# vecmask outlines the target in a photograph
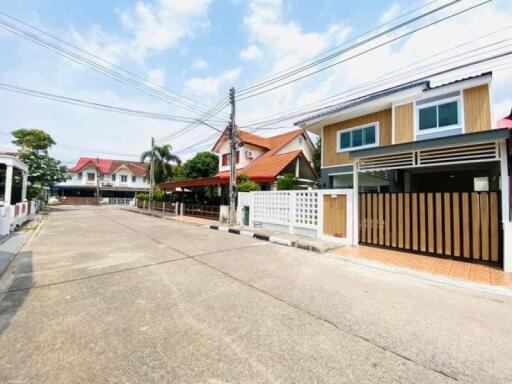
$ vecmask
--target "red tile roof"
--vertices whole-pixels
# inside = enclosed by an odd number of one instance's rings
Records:
[[[76,165],[68,170],[70,172],[79,172],[87,166],[98,167],[100,172],[104,174],[110,174],[114,172],[119,168],[123,166],[127,168],[131,171],[133,175],[141,177],[145,175],[148,164],[146,163],[130,161],[121,160],[103,159],[83,157],[80,157],[77,162]]]

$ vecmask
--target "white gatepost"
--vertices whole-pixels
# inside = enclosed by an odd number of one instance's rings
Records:
[[[507,272],[512,272],[512,224],[510,221],[510,208],[509,204],[510,194],[510,176],[508,172],[508,165],[507,142],[503,140],[500,144],[500,160],[501,182],[501,198],[502,214],[503,236],[503,269]]]
[[[6,168],[5,188],[4,197],[4,201],[6,206],[10,206],[12,199],[12,190],[13,170],[13,166],[11,165],[7,165]]]
[[[359,162],[356,160],[353,165],[353,189],[352,204],[353,202],[352,211],[352,246],[358,246],[359,222],[359,203],[358,205],[359,197],[358,199],[359,187],[358,175],[359,167]]]
[[[22,189],[22,200],[23,202],[27,201],[27,192],[28,176],[28,172],[23,172]]]

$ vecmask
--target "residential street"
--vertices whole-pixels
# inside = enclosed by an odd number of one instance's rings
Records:
[[[119,209],[69,208],[55,208],[44,224],[24,246],[0,281],[0,383],[375,383],[512,383],[512,298],[452,287],[350,263],[336,256],[320,255],[192,225],[140,215]]]

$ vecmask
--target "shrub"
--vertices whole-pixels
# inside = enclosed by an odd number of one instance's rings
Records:
[[[244,174],[243,174],[238,177],[240,181],[237,187],[238,192],[243,192],[260,191],[261,189],[260,185],[252,181],[250,181],[248,176]]]
[[[277,190],[293,190],[296,188],[297,184],[297,180],[295,176],[291,173],[287,173],[282,176],[282,177],[278,179],[277,184]]]

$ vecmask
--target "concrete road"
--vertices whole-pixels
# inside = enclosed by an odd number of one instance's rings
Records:
[[[353,264],[333,256],[320,255],[203,228],[112,209],[68,209],[52,213],[44,225],[25,245],[0,281],[0,383],[397,383],[512,383],[512,299],[444,285]]]

